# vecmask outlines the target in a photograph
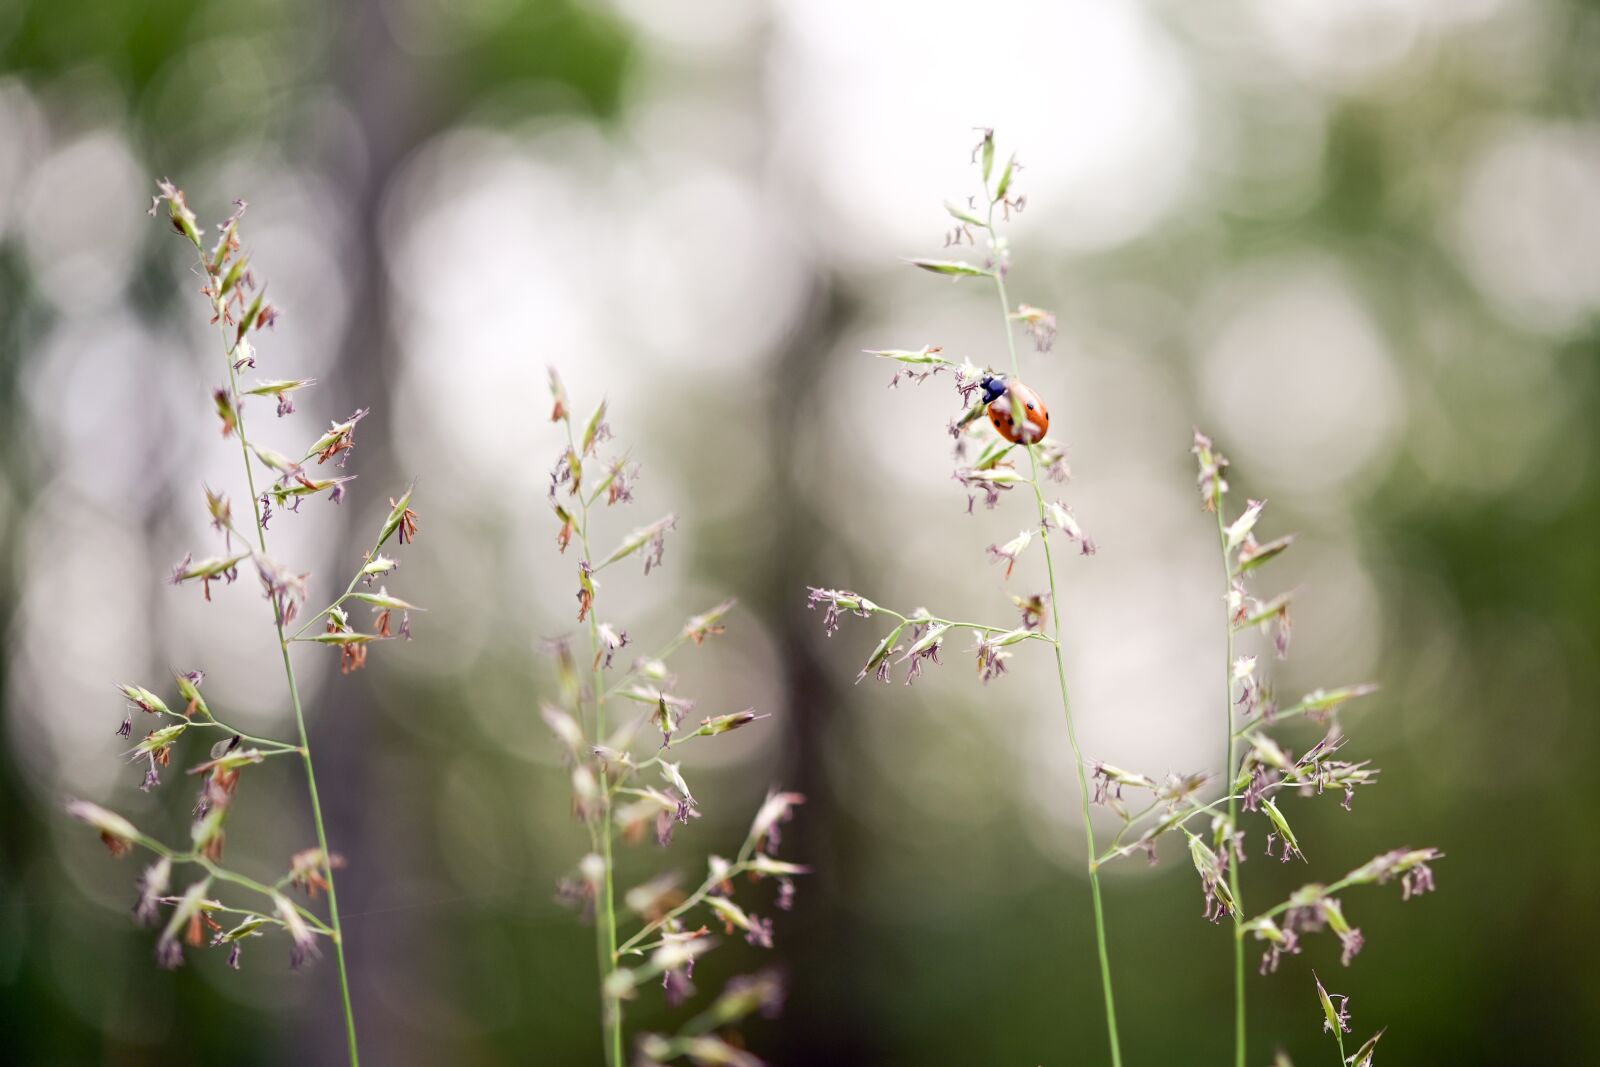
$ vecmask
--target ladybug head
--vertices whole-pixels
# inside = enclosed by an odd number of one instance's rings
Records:
[[[1003,376],[995,375],[988,375],[981,379],[980,384],[984,391],[984,404],[991,403],[1007,391],[1007,382]]]

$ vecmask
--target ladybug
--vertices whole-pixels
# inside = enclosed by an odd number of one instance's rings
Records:
[[[1014,443],[1033,444],[1043,439],[1049,427],[1049,413],[1043,401],[1035,391],[1019,381],[1009,382],[1002,376],[994,375],[983,378],[981,384],[990,421],[1003,438]],[[1025,405],[1025,416],[1020,427],[1013,416],[1013,402],[1020,402]]]

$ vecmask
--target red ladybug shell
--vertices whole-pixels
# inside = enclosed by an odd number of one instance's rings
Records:
[[[1032,389],[1020,382],[1010,382],[1007,392],[998,397],[988,405],[988,414],[991,422],[1000,435],[1011,442],[1029,444],[1036,443],[1044,437],[1049,427],[1049,414],[1042,399]],[[1020,427],[1012,417],[1013,397],[1025,406],[1025,419]]]

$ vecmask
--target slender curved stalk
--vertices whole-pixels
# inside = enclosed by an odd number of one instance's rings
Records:
[[[1345,889],[1355,885],[1363,884],[1361,879],[1347,875],[1334,882],[1320,888],[1323,897],[1331,897]],[[1272,919],[1297,906],[1297,902],[1292,898],[1278,904],[1250,920],[1251,924],[1266,919]]]
[[[1339,688],[1333,691],[1319,691],[1306,697],[1293,706],[1275,711],[1270,719],[1264,716],[1252,719],[1234,731],[1233,736],[1241,739],[1257,730],[1295,717],[1324,715],[1343,702],[1375,692],[1378,688],[1370,683]]]
[[[641,951],[650,946],[643,944],[650,935],[702,903],[717,886],[742,874],[748,869],[747,862],[742,859],[728,867],[726,871],[710,876],[691,894],[679,904],[658,918],[650,921],[615,950],[617,957],[633,951]]]
[[[962,621],[952,620],[934,616],[924,615],[912,617],[874,603],[871,608],[873,612],[887,615],[905,624],[919,623],[941,625],[957,630],[963,629],[978,633],[1006,634],[1013,632],[1006,628]],[[1024,635],[1024,639],[1051,641],[1056,640],[1042,633],[1031,633]]]
[[[1238,858],[1230,855],[1228,867],[1229,889],[1233,898],[1234,939],[1235,1067],[1245,1067],[1247,1051],[1247,1025],[1244,930],[1241,915],[1243,904],[1240,887]],[[1238,803],[1235,779],[1239,766],[1238,743],[1242,731],[1236,730],[1233,693],[1234,631],[1232,616],[1227,619],[1226,654],[1224,668],[1227,737],[1224,787],[1228,790],[1228,817],[1230,833],[1237,833]],[[1225,582],[1225,598],[1231,590],[1233,578],[1232,565],[1229,558],[1227,529],[1223,511],[1223,499],[1220,487],[1213,493],[1212,503],[1217,525]],[[1233,848],[1231,840],[1227,848]]]
[[[179,852],[153,838],[140,834],[132,839],[138,845],[176,864],[192,864],[200,866],[212,877],[244,887],[262,895],[275,902],[277,898],[276,887],[270,887],[260,882],[223,867],[193,851]],[[318,916],[303,906],[291,901],[291,906],[313,927],[323,934],[331,934],[331,928]],[[261,916],[261,912],[220,906],[212,910],[256,916]]]
[[[218,865],[202,856],[193,856],[187,861],[197,863],[212,876],[220,880],[233,883],[265,896],[270,900],[276,901],[278,895],[274,888],[260,882]],[[291,906],[311,925],[323,934],[332,934],[332,928],[319,917],[308,909],[291,901]]]
[[[330,939],[335,947],[350,1066],[359,1067],[359,1049],[332,862],[317,786],[303,707],[290,654],[283,615],[277,600],[272,598],[274,623],[299,737],[299,751],[303,760],[319,848],[323,857],[328,898]],[[268,555],[264,526],[261,521],[259,496],[256,491],[249,445],[242,404],[236,412],[236,433],[239,438],[258,543],[263,556]],[[229,379],[230,395],[238,396],[237,374],[233,358],[234,346],[228,343],[220,296],[215,298],[223,339],[223,353]]]
[[[307,619],[305,623],[286,639],[290,642],[302,640],[304,633],[321,619],[329,615],[341,606],[354,595],[357,587],[365,579],[371,581],[364,569],[358,569],[344,591],[329,605]],[[383,538],[380,534],[379,541],[367,553],[365,558],[370,561],[376,558],[382,547]]]
[[[596,827],[591,826],[591,833],[604,864],[604,877],[599,898],[596,902],[596,952],[601,986],[602,1026],[606,1067],[624,1067],[624,1047],[621,1009],[606,993],[607,980],[614,970],[618,953],[613,864],[613,833],[611,813],[612,788],[606,783],[600,791],[602,799]],[[607,695],[601,659],[597,611],[592,603],[588,612],[592,667],[592,687],[595,715],[595,740],[598,745],[605,743],[605,706]],[[585,565],[593,558],[589,536],[590,498],[579,492],[580,507],[579,535]],[[567,425],[569,448],[576,451],[569,419]]]
[[[1094,861],[1097,867],[1128,854],[1140,846],[1139,840],[1125,845],[1123,841],[1127,832],[1136,824],[1152,813],[1160,805],[1159,800],[1130,818],[1113,839],[1111,847]],[[1208,813],[1237,799],[1239,796],[1226,796],[1204,805],[1197,805],[1169,824],[1161,823],[1163,831],[1184,826],[1192,818]]]
[[[284,742],[247,733],[217,718],[207,710],[205,719],[195,719],[178,712],[169,710],[164,713],[172,719],[185,723],[189,728],[215,728],[237,736],[253,745],[266,747],[265,756],[281,755],[300,751],[299,747]]]
[[[1121,1056],[1094,831],[1091,822],[1089,782],[1072,712],[1061,641],[1061,609],[1049,536],[1041,537],[1049,581],[1054,635],[1053,645],[1062,707],[1080,786],[1081,812],[1086,844],[1087,870],[1091,888],[1100,975],[1105,1007],[1107,1031],[1113,1067],[1121,1067]],[[991,275],[995,282],[1014,377],[1020,377],[1020,367],[1010,315],[1011,311],[1001,264],[997,261]],[[1027,444],[1030,463],[1030,484],[1034,492],[1041,527],[1046,521],[1045,501],[1038,480],[1037,454],[1034,444]],[[993,204],[991,200],[987,228],[993,238]]]

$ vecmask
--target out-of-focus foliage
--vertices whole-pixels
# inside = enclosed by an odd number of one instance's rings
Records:
[[[1552,0],[916,5],[360,0],[348,4],[22,3],[0,8],[0,801],[0,1023],[17,1063],[281,1063],[341,1045],[332,973],[257,953],[237,975],[207,953],[173,976],[156,971],[105,853],[59,813],[68,791],[182,832],[187,798],[138,794],[138,769],[119,760],[117,680],[204,666],[243,728],[283,726],[272,648],[248,592],[205,607],[164,587],[165,569],[199,533],[188,502],[234,475],[201,412],[210,338],[171,294],[191,284],[142,212],[154,177],[181,178],[207,220],[249,198],[255,251],[285,312],[265,376],[318,376],[312,420],[373,402],[346,516],[310,506],[283,529],[283,551],[325,574],[366,547],[332,538],[382,519],[378,487],[418,472],[430,526],[404,567],[426,640],[347,679],[322,669],[305,678],[334,848],[368,1056],[375,1063],[595,1063],[592,941],[551,898],[582,838],[535,694],[550,688],[535,643],[572,628],[570,576],[544,525],[545,364],[559,363],[575,392],[609,396],[612,423],[647,456],[639,507],[680,514],[684,553],[621,604],[646,648],[726,591],[745,605],[739,625],[684,673],[709,714],[755,702],[775,728],[730,735],[703,781],[708,816],[682,831],[692,854],[736,848],[747,813],[776,780],[811,798],[789,854],[816,869],[779,952],[794,987],[786,1014],[750,1040],[784,1064],[1074,1062],[1101,1040],[1073,821],[1072,777],[1045,663],[1016,665],[997,690],[950,670],[906,686],[842,685],[860,666],[804,609],[804,587],[828,579],[888,603],[1009,605],[981,551],[1012,536],[948,480],[947,387],[901,385],[860,349],[925,345],[995,363],[1003,342],[975,295],[904,268],[900,256],[936,256],[974,125],[996,125],[1021,154],[1030,204],[1017,227],[1018,299],[1056,312],[1058,341],[1024,369],[1072,450],[1074,508],[1100,552],[1072,569],[1060,604],[1086,753],[1126,767],[1188,769],[1217,749],[1215,536],[1192,494],[1191,426],[1204,425],[1299,542],[1276,579],[1297,587],[1296,652],[1281,685],[1376,677],[1355,738],[1385,772],[1348,815],[1327,804],[1289,813],[1323,871],[1353,869],[1403,832],[1448,854],[1426,903],[1362,902],[1367,948],[1347,972],[1323,945],[1250,982],[1254,1058],[1327,1056],[1309,968],[1385,1032],[1378,1063],[1580,1062],[1597,1054],[1592,790],[1599,613],[1600,145],[1593,4]],[[1125,1020],[1129,1063],[1220,1063],[1230,1045],[1226,932],[1201,921],[1183,855],[1110,871],[1107,906]],[[298,779],[262,768],[283,816],[236,828],[287,855],[307,845]],[[1303,871],[1252,869],[1260,900],[1293,888]]]

